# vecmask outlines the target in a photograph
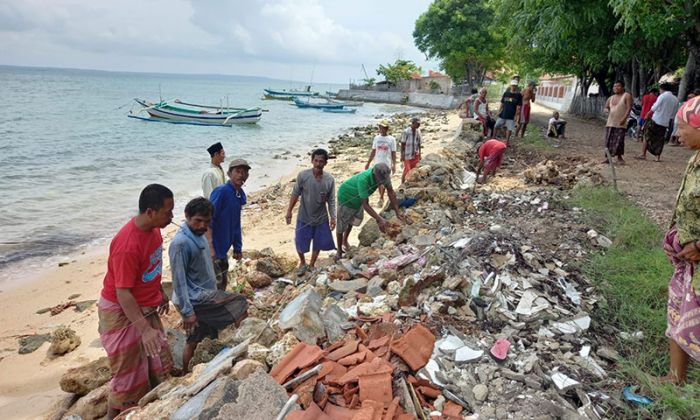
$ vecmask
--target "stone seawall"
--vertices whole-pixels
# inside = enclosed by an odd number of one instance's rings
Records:
[[[347,100],[388,103],[409,105],[428,108],[447,109],[451,109],[456,107],[461,102],[461,98],[449,95],[411,92],[410,93],[402,92],[356,90],[344,89],[339,91],[337,98]]]

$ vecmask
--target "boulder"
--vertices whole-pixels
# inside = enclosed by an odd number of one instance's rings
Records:
[[[373,218],[369,218],[362,228],[358,236],[360,244],[367,247],[372,245],[381,235],[378,224]]]
[[[51,345],[49,349],[49,352],[54,355],[63,355],[77,348],[81,343],[80,337],[78,337],[74,330],[67,327],[60,327],[54,331],[51,337]]]
[[[285,271],[281,264],[275,258],[271,257],[265,257],[256,261],[255,269],[259,272],[263,273],[273,278],[278,278],[284,276]]]
[[[43,343],[51,340],[51,334],[36,334],[34,335],[30,335],[19,338],[19,345],[18,354],[26,354],[31,353],[38,349]]]
[[[262,288],[270,285],[273,280],[271,276],[262,272],[258,271],[253,271],[246,276],[246,279],[251,286],[255,288]]]
[[[108,358],[104,357],[89,363],[80,367],[70,369],[60,378],[60,386],[63,391],[76,394],[82,396],[87,394],[106,383],[111,379],[112,375]]]
[[[239,327],[235,331],[232,338],[233,344],[238,344],[250,337],[259,337],[253,342],[268,347],[278,340],[277,334],[267,324],[267,322],[261,319],[253,317],[248,317],[242,321]]]
[[[215,418],[221,420],[231,419],[264,420],[275,419],[289,398],[285,389],[280,385],[268,374],[261,370],[255,370],[247,379],[240,381],[237,391],[237,395],[234,402],[223,405]]]
[[[84,420],[91,420],[103,418],[107,414],[108,406],[109,384],[105,384],[97,388],[96,388],[78,400],[68,411],[65,416],[67,417],[74,416],[78,416]]]
[[[333,281],[328,284],[328,286],[331,290],[343,293],[354,292],[363,292],[367,289],[368,281],[362,277],[357,279],[351,280],[342,281],[344,280]]]

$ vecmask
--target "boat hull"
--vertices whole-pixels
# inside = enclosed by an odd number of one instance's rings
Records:
[[[236,112],[216,111],[204,109],[198,110],[194,109],[184,109],[172,106],[165,103],[161,103],[155,104],[140,100],[135,100],[141,105],[151,118],[183,122],[195,122],[207,125],[223,125],[227,126],[235,124],[256,123],[262,118],[262,109],[258,108],[245,109]]]
[[[264,89],[264,92],[268,95],[274,96],[291,97],[308,97],[317,96],[320,94],[317,92],[298,91],[292,90],[288,91],[284,90],[279,91],[270,89]]]

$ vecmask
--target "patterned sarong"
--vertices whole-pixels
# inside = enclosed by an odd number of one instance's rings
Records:
[[[660,156],[663,150],[664,145],[665,141],[666,128],[656,123],[652,120],[649,120],[646,126],[644,133],[644,137],[647,142],[647,151],[651,154],[655,156]]]
[[[610,127],[606,127],[606,147],[609,151],[611,156],[620,156],[624,155],[624,145],[626,133],[626,128]]]
[[[168,375],[173,365],[170,349],[167,341],[163,339],[161,343],[160,357],[154,358],[147,357],[141,341],[141,336],[137,328],[131,324],[119,304],[101,298],[98,304],[99,330],[101,342],[107,353],[113,377],[110,383],[108,406],[121,411],[130,407],[136,406],[141,398]],[[155,307],[141,308],[150,326],[163,332],[163,327]]]
[[[505,152],[504,148],[493,155],[485,158],[484,165],[484,173],[487,174],[495,172],[500,166],[502,164]]]
[[[692,278],[695,271],[695,264],[677,258],[667,251],[675,269],[669,283],[669,292],[666,336],[673,340],[690,356],[700,362],[700,298],[696,293],[692,285]],[[676,253],[681,251],[683,247],[678,240],[675,226],[665,235],[664,244],[665,248],[672,248]]]

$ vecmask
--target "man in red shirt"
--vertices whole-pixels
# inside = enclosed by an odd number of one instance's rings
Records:
[[[161,286],[162,256],[162,237],[160,231],[172,221],[174,204],[173,193],[166,186],[152,183],[143,189],[139,198],[139,214],[122,227],[110,244],[107,272],[104,279],[98,309],[100,339],[107,353],[113,375],[108,400],[108,418],[113,419],[119,412],[136,405],[141,398],[167,376],[173,365],[168,343],[158,314],[168,313],[169,301]]]
[[[490,139],[485,142],[479,147],[477,152],[479,156],[479,164],[477,168],[476,181],[481,183],[485,183],[488,175],[491,174],[495,174],[496,170],[502,164],[504,153],[507,147],[507,144],[497,139]],[[483,178],[479,182],[479,175],[482,169],[484,170]]]
[[[653,114],[651,111],[652,106],[656,101],[658,97],[659,93],[659,89],[654,87],[647,92],[642,98],[641,104],[642,106],[640,114],[639,129],[637,133],[637,137],[640,138],[644,129],[646,122],[652,118]]]

